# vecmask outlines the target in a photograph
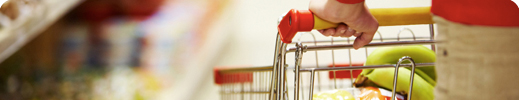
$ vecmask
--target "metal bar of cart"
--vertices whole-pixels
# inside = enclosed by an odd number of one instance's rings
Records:
[[[398,75],[399,68],[402,62],[407,61],[405,60],[410,61],[412,69],[410,75],[410,83],[408,96],[408,100],[412,99],[411,98],[412,92],[412,88],[414,84],[414,75],[416,66],[414,60],[410,57],[406,56],[399,59],[399,60],[395,66],[394,76],[393,83],[392,95],[391,99],[394,100],[396,100],[396,94]]]
[[[299,70],[303,72],[320,71],[339,71],[346,70],[363,69],[368,69],[385,68],[395,68],[396,64],[389,64],[387,65],[379,65],[361,66],[343,67],[337,67],[319,68],[302,68]],[[435,64],[433,63],[415,63],[416,67],[423,67],[432,66]],[[400,64],[400,67],[410,67],[413,65],[409,64]]]
[[[429,38],[431,37],[414,37],[416,38],[410,37],[402,37],[404,38],[399,38],[400,39],[407,40],[411,39],[424,40],[433,40]],[[331,41],[332,40],[318,40],[314,41],[299,41],[302,43],[330,43]],[[337,40],[335,40],[332,42],[352,42],[355,40],[353,39],[341,39]],[[387,41],[390,40],[388,41],[395,40],[395,42],[398,38],[385,38],[383,39],[374,39],[371,41],[379,41],[383,40]],[[292,44],[297,44],[293,42],[294,43],[289,43]]]
[[[363,47],[373,47],[382,46],[399,45],[410,45],[415,44],[413,45],[424,44],[431,44],[436,43],[435,40],[417,40],[415,41],[402,41],[384,42],[371,43]],[[335,49],[349,49],[353,48],[353,44],[337,44],[335,45],[327,45],[309,46],[305,47],[305,50],[308,51],[324,50]],[[297,48],[296,47],[292,47],[285,50],[288,52],[295,52]]]
[[[385,65],[379,65],[361,66],[342,67],[332,67],[314,68],[301,68],[300,71],[306,72],[310,72],[311,70],[318,71],[337,71],[348,70],[363,69],[367,69],[386,68],[392,68],[396,66],[396,64],[389,64]],[[229,69],[223,70],[220,72],[225,73],[232,73],[249,72],[268,71],[272,71],[273,66],[264,66],[262,67],[245,68]],[[432,66],[435,64],[433,63],[416,63],[416,67],[423,67]],[[411,64],[401,64],[400,67],[411,67]],[[295,67],[289,67],[286,69],[295,69]]]
[[[247,72],[259,72],[266,71],[270,71],[274,70],[272,68],[272,66],[257,66],[259,67],[244,68],[240,68],[228,69],[224,69],[220,70],[220,73],[226,74],[227,73],[232,73]]]
[[[258,93],[267,94],[271,92],[269,91],[220,91],[220,93],[227,94],[241,94],[254,93]]]

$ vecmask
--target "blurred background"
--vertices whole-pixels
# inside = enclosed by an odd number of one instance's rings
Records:
[[[277,22],[278,18],[292,8],[301,9],[308,9],[309,0],[3,0],[0,10],[0,100],[23,100],[27,99],[58,100],[164,100],[212,100],[219,98],[218,85],[214,84],[213,73],[213,66],[263,66],[272,64],[277,28]],[[366,0],[368,7],[375,8],[415,7],[430,6],[430,0]],[[380,28],[382,32],[396,32],[401,27]],[[429,32],[421,26],[409,26],[421,31]],[[362,58],[364,53],[358,53]],[[420,34],[428,37],[428,34]],[[323,36],[317,38],[329,38]]]

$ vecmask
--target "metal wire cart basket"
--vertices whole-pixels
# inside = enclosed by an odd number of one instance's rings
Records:
[[[434,50],[434,26],[429,11],[430,7],[416,7],[414,8],[396,8],[370,9],[371,12],[379,22],[380,26],[390,26],[411,25],[420,24],[426,28],[429,36],[423,37],[417,37],[411,28],[402,28],[397,32],[391,32],[394,34],[386,34],[386,32],[378,32],[371,43],[358,50],[353,50],[353,39],[347,38],[326,38],[323,40],[316,40],[316,35],[320,35],[319,33],[305,32],[317,27],[326,28],[331,28],[322,26],[329,26],[334,27],[333,23],[324,22],[320,19],[314,16],[309,16],[304,14],[312,12],[305,10],[292,10],[281,18],[278,32],[275,52],[272,66],[245,67],[237,68],[214,68],[215,81],[220,87],[221,100],[232,100],[236,99],[243,100],[283,100],[293,99],[296,100],[312,100],[313,94],[319,91],[334,89],[342,89],[347,90],[354,94],[359,93],[353,85],[353,81],[362,69],[389,68],[395,68],[395,76],[393,80],[393,87],[395,89],[398,72],[398,67],[411,67],[411,73],[415,72],[415,67],[428,66],[433,66],[435,63],[415,63],[411,57],[404,56],[395,64],[369,66],[365,66],[357,59],[365,59],[351,56],[361,54],[367,58],[369,50],[376,47],[385,46],[414,45],[426,45]],[[297,24],[308,24],[303,21],[313,21],[314,27],[310,29],[300,29],[306,27]],[[414,74],[411,74],[410,80],[411,80],[408,97],[412,92],[413,80]],[[394,35],[396,33],[396,37],[382,37],[384,36]],[[395,97],[396,93],[393,90],[391,96]],[[407,36],[401,36],[401,34],[407,34]],[[407,61],[411,63],[401,63]]]

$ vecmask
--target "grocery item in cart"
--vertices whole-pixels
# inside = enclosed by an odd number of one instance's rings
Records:
[[[362,100],[391,100],[391,91],[386,90],[381,88],[371,87],[366,87],[362,89],[361,90],[361,94],[359,95],[359,99]],[[396,97],[397,100],[404,100],[404,96],[397,94]]]
[[[434,87],[431,85],[421,77],[420,76],[415,74],[414,81],[411,80],[407,78],[409,78],[411,74],[411,70],[404,68],[398,68],[399,71],[396,84],[396,88],[394,91],[398,92],[396,93],[408,94],[410,93],[409,89],[409,85],[412,81],[413,83],[413,90],[418,90],[416,91],[412,91],[411,98],[413,100],[433,100],[434,96],[433,93]],[[356,81],[356,85],[361,87],[367,84],[362,84],[364,83],[370,83],[366,81],[370,81],[373,83],[377,86],[388,89],[393,90],[393,79],[395,68],[382,68],[378,69],[375,69],[369,73],[367,74],[362,74],[359,76],[359,80],[364,80],[362,81]],[[367,86],[371,86],[373,85],[369,85]],[[358,85],[361,84],[363,85]]]
[[[384,47],[378,48],[371,53],[367,58],[365,65],[378,65],[391,64],[395,64],[398,62],[398,58],[400,58],[404,56],[408,56],[412,58],[417,63],[431,63],[435,62],[436,58],[434,51],[433,51],[426,47],[422,45],[413,45],[411,46],[402,46],[388,47]],[[415,71],[415,73],[422,77],[425,80],[433,86],[435,86],[436,82],[436,74],[434,66],[428,66],[426,67],[417,67]],[[364,69],[362,73],[360,74],[366,74],[372,71],[374,69]],[[411,69],[410,67],[406,67],[407,69]],[[406,63],[408,62],[403,62]]]
[[[321,92],[316,94],[312,94],[315,96],[313,96],[313,100],[355,100],[354,96],[348,91],[344,90],[336,89],[338,90],[333,90]]]
[[[358,77],[355,82],[355,86],[376,86],[389,89],[397,92],[406,94],[410,93],[409,85],[414,80],[406,79],[411,76],[412,71],[408,68],[399,68],[398,71],[397,82],[395,83],[393,82],[395,72],[395,68],[383,68],[381,69],[364,69],[362,73]],[[371,54],[367,59],[365,65],[374,65],[395,64],[399,62],[398,58],[405,56],[413,57],[414,62],[423,63],[430,63],[435,61],[435,53],[431,50],[423,46],[419,45],[415,45],[413,46],[405,46],[387,47],[379,48],[371,53]],[[419,67],[415,69],[414,82],[413,88],[420,91],[413,91],[410,99],[419,100],[432,100],[434,96],[433,95],[434,86],[436,82],[429,76],[435,76],[434,66],[429,66],[427,67]],[[397,84],[395,89],[393,89],[394,84]]]
[[[365,65],[374,65],[391,64],[395,64],[398,62],[398,58],[400,58],[404,56],[408,56],[413,58],[413,60],[417,63],[430,63],[435,62],[436,58],[434,51],[422,45],[414,45],[410,46],[402,46],[388,47],[384,47],[378,48],[372,52],[371,53],[368,57],[366,61]],[[429,76],[435,81],[436,77],[434,66],[430,66],[428,67],[418,67],[415,69],[423,71],[425,74]],[[406,68],[410,69],[410,66]]]

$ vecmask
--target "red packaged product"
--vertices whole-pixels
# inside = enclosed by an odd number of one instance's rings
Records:
[[[366,87],[361,90],[361,94],[359,96],[360,100],[391,100],[391,91],[380,88],[372,87]],[[404,97],[404,96],[398,94],[396,95],[397,99],[398,100],[407,100]]]

